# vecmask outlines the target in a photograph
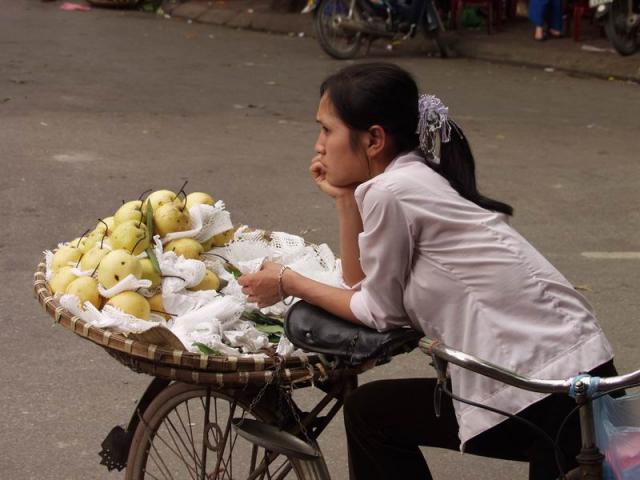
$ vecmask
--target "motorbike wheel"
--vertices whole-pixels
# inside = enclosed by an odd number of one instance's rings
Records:
[[[345,32],[339,26],[339,18],[348,16],[350,5],[350,0],[321,0],[316,10],[314,18],[314,27],[317,38],[323,50],[332,57],[338,59],[350,59],[356,56],[360,48],[362,40],[362,34]],[[357,21],[360,17],[359,10],[356,4],[353,14]]]
[[[633,27],[629,27],[627,20],[630,13],[627,8],[627,0],[615,0],[610,6],[610,9],[604,23],[605,32],[609,40],[617,52],[621,55],[626,56],[631,55],[637,51],[639,46],[638,35],[638,25]]]

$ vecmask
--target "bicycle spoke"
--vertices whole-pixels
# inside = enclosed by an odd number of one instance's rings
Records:
[[[151,480],[163,480],[161,479],[160,479],[154,475],[146,471],[144,472],[146,477],[148,476],[151,477]]]
[[[184,459],[184,458],[180,453],[175,451],[171,446],[160,434],[158,428],[158,432],[156,432],[155,438],[158,438],[167,448],[173,454],[184,463],[188,470],[191,475],[191,471],[189,470],[190,466]],[[162,458],[153,444],[152,445],[162,463],[164,464]],[[167,428],[170,437],[171,435]],[[194,479],[193,475],[190,476]],[[175,439],[174,442],[175,444]]]
[[[287,475],[291,472],[292,468],[293,468],[291,463],[288,460],[284,462],[275,470],[274,475],[278,475],[279,476],[275,477],[275,480],[281,480],[285,479]],[[284,470],[281,473],[280,470]]]
[[[206,470],[206,466],[201,462],[200,458],[197,453],[195,443],[192,426],[191,416],[189,406],[189,400],[185,401],[185,405],[187,416],[187,422],[189,426],[189,430],[190,434],[187,434],[188,437],[192,446],[193,454],[201,466],[202,468]]]
[[[273,454],[245,439],[233,427],[233,418],[271,418],[268,410],[264,409],[264,416],[252,412],[254,404],[250,395],[233,391],[220,391],[210,387],[197,389],[177,384],[174,388],[178,395],[165,395],[169,401],[157,402],[158,407],[147,412],[141,422],[141,429],[149,439],[140,441],[137,459],[131,462],[135,480],[290,480],[299,478],[297,471],[285,456]]]
[[[205,480],[207,460],[207,445],[208,427],[210,419],[209,417],[211,400],[211,390],[208,386],[207,390],[206,405],[203,405],[204,413],[203,433],[202,440],[202,450],[201,448],[202,456],[202,463],[203,467],[200,476],[200,480]]]
[[[222,458],[223,458],[225,448],[227,440],[231,426],[231,421],[233,417],[237,404],[235,400],[231,404],[229,414],[222,441],[219,445],[221,445],[221,449],[218,453],[218,456],[214,473],[215,471],[216,475],[219,470]]]
[[[149,455],[155,464],[158,469],[163,475],[167,480],[172,480],[173,478],[169,469],[162,458],[159,454],[156,448],[152,442],[151,446],[153,451],[164,468],[164,469],[168,475],[168,478],[158,462],[153,456],[152,452],[150,450]],[[145,474],[149,473],[145,471]]]
[[[198,463],[195,457],[193,457],[189,451],[189,447],[187,446],[179,433],[173,423],[169,417],[167,417],[167,421],[170,425],[171,429],[167,429],[167,432],[171,438],[179,454],[181,459],[188,469],[191,475],[191,468],[187,461],[181,452],[181,447],[177,443],[174,436],[171,432],[172,429],[178,438],[183,446],[187,451],[187,453],[195,463],[194,474],[196,475],[191,477],[197,480],[198,469],[197,471]]]

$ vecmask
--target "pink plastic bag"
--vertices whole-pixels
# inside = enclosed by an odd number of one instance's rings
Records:
[[[71,2],[64,2],[60,7],[61,10],[70,11],[90,11],[91,9],[89,6],[75,3]]]
[[[640,480],[640,394],[632,395],[628,394],[619,398],[613,398],[608,395],[593,401],[596,439],[597,445],[605,456],[604,470],[603,472],[605,480]]]

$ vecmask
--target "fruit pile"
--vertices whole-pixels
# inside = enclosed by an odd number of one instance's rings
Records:
[[[154,235],[164,238],[170,233],[190,231],[193,225],[189,210],[196,205],[214,205],[213,197],[205,193],[197,192],[182,196],[168,190],[160,190],[152,193],[144,200],[136,200],[125,203],[111,216],[100,220],[94,229],[81,237],[60,246],[51,258],[49,286],[53,294],[64,293],[76,295],[82,307],[88,301],[97,308],[101,308],[106,304],[115,306],[124,312],[144,320],[149,320],[152,311],[167,316],[162,306],[160,291],[150,298],[131,290],[125,290],[108,298],[100,294],[113,288],[129,276],[148,281],[147,292],[161,286],[162,276],[152,245]],[[188,259],[199,259],[201,254],[215,246],[223,246],[233,237],[233,228],[214,235],[202,242],[188,237],[171,240],[164,244],[164,251],[169,251]],[[208,270],[199,284],[191,286],[189,290],[219,290],[222,282],[212,270]]]
[[[108,329],[147,341],[139,336],[153,330],[153,337],[170,337],[167,343],[190,351],[221,355],[262,354],[277,344],[277,354],[287,355],[293,352],[293,347],[283,335],[282,318],[288,307],[284,302],[262,309],[248,301],[236,279],[243,273],[257,271],[265,259],[279,262],[308,277],[333,286],[342,285],[340,264],[327,245],[311,245],[301,237],[283,232],[267,232],[242,226],[235,229],[223,203],[202,192],[186,194],[183,186],[177,194],[168,190],[159,190],[122,204],[111,217],[100,219],[97,225],[82,236],[46,252],[46,277],[51,291],[64,308],[95,327]]]
[[[46,252],[47,264],[47,279],[52,292],[68,310],[96,326],[110,326],[126,333],[127,327],[139,331],[159,325],[172,329],[175,319],[219,300],[224,296],[221,290],[231,282],[236,283],[234,292],[238,296],[236,279],[240,272],[224,258],[213,252],[227,245],[233,240],[235,230],[222,202],[217,202],[208,194],[200,192],[186,194],[183,187],[178,194],[168,190],[159,190],[137,200],[126,202],[110,217],[100,219],[94,229],[71,241],[62,244],[53,252]],[[258,331],[253,333],[253,347],[258,349],[270,340],[277,343],[281,335],[280,320],[271,318],[237,304],[231,305],[227,301],[226,308],[237,321],[239,310]],[[198,349],[207,353],[215,352],[211,342],[190,342],[198,335],[189,337],[188,349]],[[169,300],[176,312],[165,309],[165,302]],[[225,320],[224,312],[217,312],[217,320]],[[223,335],[217,335],[219,340],[215,346],[222,345]],[[202,321],[193,330],[202,329]],[[248,328],[245,324],[241,329],[245,333]],[[263,341],[255,343],[257,335]],[[128,322],[118,323],[124,317]],[[239,328],[236,321],[233,328]]]

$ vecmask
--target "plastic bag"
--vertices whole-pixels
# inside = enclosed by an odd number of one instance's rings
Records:
[[[640,479],[640,393],[616,398],[607,395],[593,401],[596,441],[597,446],[605,456],[605,462],[603,471],[605,480],[635,480]]]

